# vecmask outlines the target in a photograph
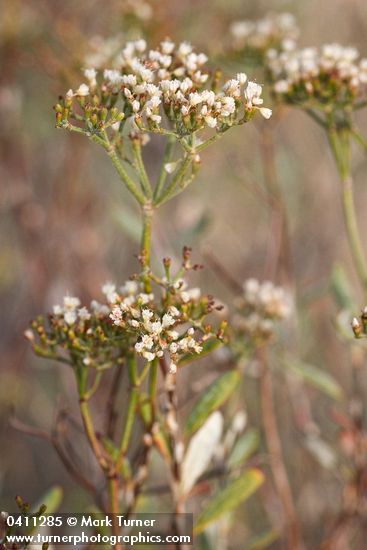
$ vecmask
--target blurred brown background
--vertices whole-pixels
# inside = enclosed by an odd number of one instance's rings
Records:
[[[73,484],[49,444],[15,431],[7,422],[12,414],[32,425],[49,429],[58,406],[67,406],[74,397],[72,379],[64,369],[33,357],[22,335],[30,319],[46,311],[68,291],[86,300],[100,296],[100,285],[107,280],[124,281],[136,268],[138,216],[135,208],[100,149],[78,136],[55,130],[52,106],[60,94],[84,80],[78,73],[93,37],[136,36],[140,29],[153,44],[168,35],[175,40],[185,39],[220,59],[228,39],[228,25],[235,19],[263,17],[267,12],[289,11],[295,15],[301,29],[301,44],[307,46],[336,41],[356,46],[367,56],[367,3],[363,0],[298,0],[294,1],[178,0],[149,2],[151,16],[141,21],[133,12],[139,2],[109,1],[1,0],[0,5],[0,155],[1,207],[0,284],[1,299],[0,398],[0,508],[10,507],[16,493],[36,502],[51,485],[61,484],[65,491],[63,510],[81,510],[85,498]],[[290,229],[292,287],[296,289],[299,315],[297,334],[288,343],[301,357],[330,371],[348,392],[351,383],[349,351],[336,336],[333,324],[336,308],[327,291],[334,262],[343,262],[358,295],[343,228],[336,172],[322,132],[299,111],[287,111],[276,125],[276,162]],[[239,283],[249,276],[273,275],[268,270],[269,251],[277,245],[262,160],[264,120],[235,130],[203,154],[202,169],[192,187],[162,210],[153,230],[156,258],[178,255],[183,244],[193,246],[195,258],[208,266],[197,278],[203,288],[228,302],[232,293],[206,256],[214,256]],[[278,412],[295,495],[306,533],[316,545],[326,519],[337,509],[341,496],[341,474],[323,468],[305,449],[290,414],[291,404],[282,379],[277,385]],[[330,402],[313,390],[307,390],[314,418],[329,446],[336,446],[336,429],[330,418]],[[357,152],[354,161],[359,216],[365,232],[366,159]],[[146,149],[153,174],[162,144],[154,142]],[[236,72],[241,67],[226,60],[226,69]],[[247,400],[255,399],[250,380]],[[278,273],[276,282],[285,282]]]

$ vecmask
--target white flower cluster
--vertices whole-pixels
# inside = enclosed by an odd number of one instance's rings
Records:
[[[354,47],[344,47],[338,44],[326,44],[319,49],[315,48],[306,48],[299,50],[278,52],[273,49],[268,51],[267,58],[267,65],[272,79],[274,92],[279,95],[289,95],[290,99],[305,100],[314,97],[322,101],[335,100],[347,103],[366,92],[367,80],[367,59],[359,59],[359,52]]]
[[[257,280],[252,278],[245,281],[243,288],[243,296],[240,297],[237,302],[239,314],[235,316],[234,324],[239,331],[244,333],[251,338],[268,338],[273,334],[275,322],[287,318],[291,313],[291,302],[289,297],[283,288],[275,286],[272,282],[268,281],[261,283]]]
[[[162,41],[157,49],[149,50],[144,39],[128,42],[114,62],[112,68],[106,68],[101,76],[95,67],[86,67],[84,74],[88,83],[82,83],[75,92],[69,90],[67,97],[71,98],[75,96],[84,98],[98,92],[98,81],[103,80],[99,87],[103,94],[120,95],[123,105],[124,116],[134,116],[138,125],[144,115],[151,130],[162,124],[163,112],[180,133],[184,133],[204,127],[218,128],[222,125],[229,126],[237,122],[243,122],[258,109],[265,118],[271,117],[271,110],[263,107],[262,87],[256,83],[249,81],[244,73],[238,74],[236,78],[226,82],[220,91],[214,91],[210,85],[210,74],[205,65],[208,59],[205,54],[195,52],[189,43],[183,42],[178,45],[169,40]]]
[[[153,302],[155,295],[138,292],[138,285],[132,281],[128,281],[121,289],[121,295],[117,295],[115,285],[105,285],[104,290],[108,300],[113,304],[110,318],[116,326],[121,327],[137,335],[137,340],[134,347],[136,352],[148,361],[152,361],[157,357],[162,357],[166,351],[170,357],[170,369],[172,373],[176,372],[179,356],[188,353],[200,353],[202,349],[201,342],[207,338],[205,334],[199,342],[194,339],[195,327],[183,327],[188,321],[175,305],[171,305],[164,311],[157,312]],[[201,295],[200,290],[196,288],[188,289],[181,279],[174,284],[178,299],[181,304],[187,304],[191,301],[199,300]],[[181,324],[181,332],[179,329]]]
[[[187,309],[190,305],[194,307],[198,304],[201,298],[200,288],[188,288],[186,282],[180,278],[171,285],[176,305],[170,305],[163,309],[155,304],[155,297],[153,293],[145,293],[140,282],[129,280],[119,288],[114,284],[109,282],[102,286],[102,292],[105,296],[108,305],[99,303],[95,300],[91,301],[90,311],[85,307],[80,307],[81,303],[78,297],[64,296],[63,305],[54,305],[53,310],[53,316],[58,322],[62,321],[68,328],[73,326],[74,330],[84,329],[86,320],[94,324],[102,317],[105,321],[109,318],[113,325],[124,329],[124,334],[128,341],[134,345],[136,352],[148,361],[161,357],[167,352],[170,358],[170,372],[176,372],[179,357],[190,352],[199,354],[202,350],[202,342],[214,335],[205,333],[199,340],[194,339],[195,328],[190,326],[190,316]],[[163,278],[162,283],[166,289],[167,281]],[[92,328],[88,327],[87,335],[91,333]]]
[[[294,48],[299,34],[299,30],[296,24],[295,18],[290,13],[284,13],[280,14],[271,14],[262,19],[256,21],[246,20],[233,22],[230,28],[230,32],[233,40],[233,45],[236,50],[242,50],[247,49],[264,51],[271,47],[289,50]]]
[[[73,325],[77,320],[84,321],[89,320],[91,316],[89,312],[86,307],[79,308],[81,303],[79,298],[66,295],[63,299],[63,305],[53,305],[53,314],[57,317],[63,318],[67,325]]]
[[[165,313],[159,315],[149,308],[137,309],[127,306],[123,303],[114,306],[110,316],[114,324],[118,326],[126,326],[126,323],[135,330],[139,338],[135,345],[135,351],[148,361],[152,361],[157,357],[162,357],[165,351],[169,352],[170,360],[170,372],[177,372],[177,362],[180,355],[188,353],[199,353],[203,350],[201,344],[193,338],[195,330],[192,326],[182,333],[174,329],[182,322],[179,310],[174,306],[170,306]]]

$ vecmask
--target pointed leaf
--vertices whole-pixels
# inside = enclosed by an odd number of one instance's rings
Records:
[[[259,444],[260,439],[258,431],[254,429],[250,429],[245,432],[245,434],[240,437],[235,444],[233,448],[229,458],[228,463],[229,468],[233,468],[242,464],[255,452]]]
[[[185,428],[186,436],[189,436],[200,428],[211,413],[218,409],[229,397],[238,385],[240,378],[240,373],[235,369],[224,374],[215,380],[205,391],[203,395],[194,406],[187,420]]]
[[[182,495],[187,495],[191,490],[199,478],[205,471],[212,459],[220,440],[223,429],[223,418],[220,411],[213,412],[203,425],[191,439],[184,457],[182,465],[180,490]]]
[[[197,534],[203,531],[211,522],[215,521],[221,516],[233,510],[246,500],[260,487],[264,480],[264,475],[259,469],[250,469],[241,476],[232,482],[223,490],[216,494],[200,514],[194,527],[194,533]]]
[[[338,383],[331,374],[316,367],[300,361],[298,360],[292,359],[285,362],[285,366],[306,382],[312,385],[333,399],[340,400],[342,397],[342,389]]]

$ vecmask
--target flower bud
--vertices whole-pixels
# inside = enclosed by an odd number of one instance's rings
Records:
[[[362,331],[362,327],[360,321],[357,319],[359,318],[354,317],[351,323],[352,329],[356,338],[359,338],[361,335]]]

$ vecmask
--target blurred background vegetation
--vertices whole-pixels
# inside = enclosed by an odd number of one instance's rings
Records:
[[[256,78],[256,69],[223,57],[230,41],[229,24],[238,19],[256,19],[270,12],[290,11],[301,26],[301,46],[335,42],[356,46],[366,56],[367,4],[364,0],[262,0],[213,0],[101,1],[1,0],[0,5],[0,139],[1,223],[0,238],[1,346],[0,397],[0,508],[11,508],[15,493],[36,502],[49,487],[60,484],[65,492],[61,510],[83,510],[86,499],[72,481],[49,444],[16,431],[8,421],[13,416],[45,430],[51,430],[57,409],[68,409],[75,397],[72,378],[66,369],[33,357],[22,335],[32,317],[51,308],[67,291],[87,302],[98,295],[101,284],[107,280],[122,282],[137,269],[138,214],[102,151],[77,135],[56,131],[52,107],[59,94],[80,83],[84,58],[98,47],[98,39],[147,37],[152,45],[168,36],[175,40],[187,40],[210,55],[214,66],[221,64],[229,72],[244,70]],[[333,375],[347,396],[352,394],[353,377],[351,363],[360,364],[359,348],[347,345],[336,335],[335,320],[338,308],[330,292],[330,279],[336,264],[344,264],[358,309],[362,305],[346,243],[339,199],[337,175],[322,131],[300,111],[287,110],[273,120],[276,176],[281,187],[288,228],[288,254],[279,270],[274,268],[272,257],[279,245],[279,204],[270,191],[275,168],[265,162],[269,153],[263,121],[232,131],[226,140],[204,152],[201,172],[191,188],[160,211],[160,219],[155,222],[153,243],[156,257],[178,256],[183,245],[193,246],[195,259],[207,266],[196,278],[198,284],[227,303],[234,297],[223,270],[241,284],[246,277],[269,278],[292,289],[297,301],[297,313],[283,339],[284,349]],[[319,392],[280,376],[275,383],[277,412],[288,469],[305,540],[314,549],[323,537],[326,523],[336,517],[341,506],[345,478],[344,463],[340,456],[340,429],[334,421],[335,413],[347,405],[337,404]],[[356,153],[354,161],[357,204],[362,232],[366,232],[366,158]],[[246,509],[238,512],[239,522],[233,548],[242,548],[243,517],[250,518],[255,531],[264,526],[258,495]],[[256,364],[243,389],[250,425],[257,422]],[[319,447],[308,444],[301,426],[311,414]],[[154,159],[163,152],[158,139],[146,149],[153,174],[156,165]],[[71,410],[67,423],[72,438],[81,438]],[[361,396],[367,392],[365,371],[358,369],[358,385]],[[262,490],[268,497],[268,507],[278,510],[267,487]],[[198,366],[211,377],[210,362]],[[81,460],[87,449],[81,440],[79,452]],[[182,380],[188,386],[195,384],[195,377]],[[205,382],[205,372],[199,376]]]

